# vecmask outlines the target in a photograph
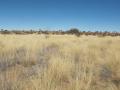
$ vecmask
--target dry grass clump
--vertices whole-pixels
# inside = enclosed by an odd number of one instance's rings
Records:
[[[120,90],[120,37],[105,37],[89,36],[85,36],[77,37],[73,35],[49,35],[49,37],[48,37],[44,35],[37,35],[33,34],[31,35],[0,35],[0,90]]]

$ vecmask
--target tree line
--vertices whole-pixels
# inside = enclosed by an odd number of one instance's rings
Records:
[[[120,36],[120,32],[113,32],[103,31],[105,32],[99,31],[93,31],[95,32],[91,31],[80,31],[80,30],[76,28],[73,28],[66,31],[60,30],[55,31],[43,30],[41,29],[37,31],[36,30],[32,30],[32,29],[28,31],[26,30],[10,30],[12,31],[2,29],[0,30],[0,34],[18,34],[22,35],[29,34],[46,34],[61,35],[67,34],[70,35],[75,35],[79,37],[79,36],[83,35],[87,35],[88,37],[88,35],[99,36]]]

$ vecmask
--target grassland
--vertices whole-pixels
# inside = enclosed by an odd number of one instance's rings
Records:
[[[120,90],[120,37],[111,37],[83,36],[77,37],[73,35],[37,35],[34,34],[30,35],[0,35],[0,90]]]

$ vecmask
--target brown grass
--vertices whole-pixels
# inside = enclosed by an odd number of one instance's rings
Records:
[[[0,35],[0,90],[120,90],[120,37],[109,37],[85,36],[77,37],[73,35],[48,35],[46,39],[46,35],[37,35],[33,34],[31,35]]]

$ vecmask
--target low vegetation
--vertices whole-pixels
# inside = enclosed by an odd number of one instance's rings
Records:
[[[92,32],[90,31],[80,31],[79,29],[75,28],[71,28],[71,29],[66,31],[58,30],[56,31],[42,30],[41,29],[36,31],[37,30],[27,30],[29,31],[25,30],[10,30],[12,31],[1,29],[0,34],[17,34],[21,35],[32,34],[44,34],[49,35],[47,34],[58,35],[65,35],[63,34],[72,35],[76,35],[78,37],[82,35],[86,35],[86,36],[90,35],[102,37],[107,36],[114,36],[112,37],[116,36],[120,36],[120,32],[113,32],[103,31],[105,32],[99,31]]]
[[[0,90],[120,90],[120,37],[118,36],[114,37],[108,36],[104,37],[94,36],[88,35],[90,36],[81,35],[80,33],[80,37],[76,37],[75,35],[70,35],[66,34],[62,35],[40,34],[39,34],[33,33],[35,34],[21,35],[11,34],[7,35],[1,34],[0,37]],[[79,32],[74,32],[77,33]]]

